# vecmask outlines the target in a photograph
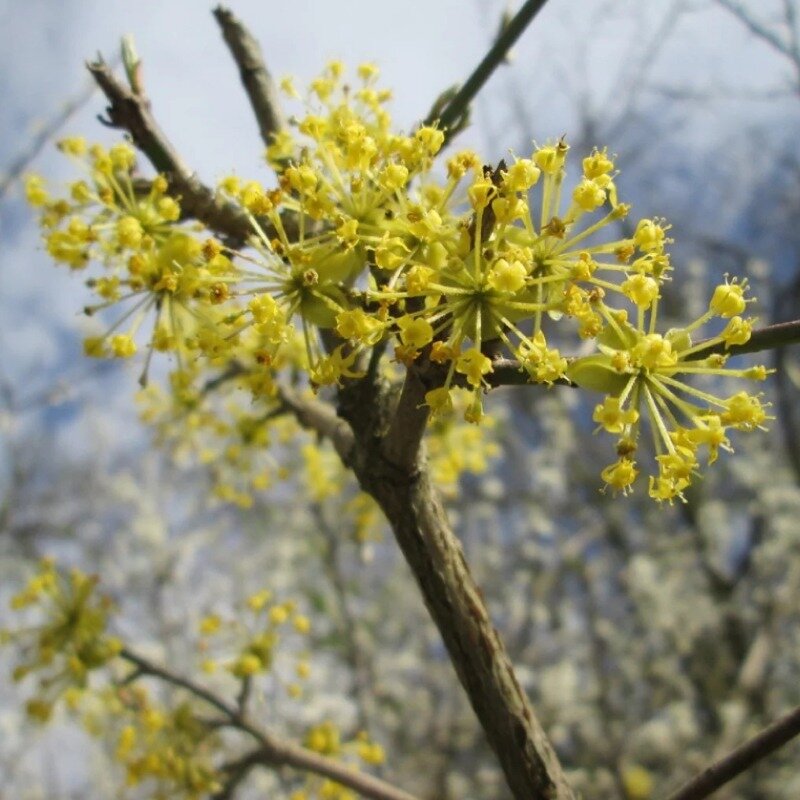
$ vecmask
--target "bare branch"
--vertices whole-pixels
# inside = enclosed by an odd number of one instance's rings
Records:
[[[768,351],[800,343],[800,320],[773,324],[753,331],[750,340],[745,344],[726,347],[724,343],[716,342],[691,354],[691,360],[701,360],[715,353],[722,353],[732,356]],[[490,388],[515,385],[531,385],[528,374],[515,359],[498,359],[493,362],[493,372],[485,376]],[[554,385],[577,386],[566,379],[554,381]]]
[[[183,160],[157,124],[151,112],[149,100],[122,83],[105,62],[99,60],[86,65],[88,70],[109,101],[107,125],[128,131],[136,147],[144,153],[156,169],[168,178],[172,190],[180,199],[183,212],[201,221],[210,228],[231,241],[241,245],[253,232],[252,226],[246,214],[237,206],[220,198],[209,188],[203,184]]]
[[[226,703],[213,693],[191,680],[178,675],[139,655],[127,648],[123,648],[119,654],[120,658],[132,664],[136,669],[127,679],[128,683],[147,675],[159,678],[172,685],[185,689],[197,697],[203,700],[229,718],[234,718],[238,717],[236,709]]]
[[[791,58],[791,52],[787,44],[780,39],[776,33],[768,28],[749,13],[744,6],[734,0],[716,0],[716,2],[734,16],[755,36],[766,43],[783,55]]]
[[[459,679],[505,774],[508,786],[516,800],[575,800],[558,759],[519,682],[502,640],[494,626],[480,590],[469,569],[460,543],[450,526],[440,499],[430,480],[424,460],[420,459],[410,471],[389,464],[379,451],[356,465],[356,473],[362,487],[374,497],[382,508],[419,586],[427,608],[441,635]]]
[[[240,71],[240,76],[259,126],[261,137],[265,144],[270,145],[275,134],[281,131],[286,125],[280,104],[276,86],[264,62],[260,45],[240,20],[228,9],[220,5],[212,11],[222,30],[223,36]]]
[[[432,110],[424,122],[429,125],[438,122],[439,126],[444,129],[446,140],[450,138],[448,130],[454,128],[463,118],[471,102],[500,64],[504,62],[510,49],[545,4],[547,0],[527,0],[518,12],[503,28],[491,48],[463,85],[446,104],[443,109]]]
[[[786,24],[788,28],[788,42],[783,40],[780,36],[757,19],[737,0],[716,0],[717,3],[734,16],[758,39],[770,46],[777,52],[789,60],[796,74],[794,92],[800,92],[800,50],[797,43],[797,34],[794,11],[789,0],[784,5],[784,13]]]
[[[345,464],[349,464],[355,442],[352,429],[348,423],[337,415],[335,409],[330,405],[322,401],[302,396],[297,390],[282,386],[279,390],[279,396],[283,403],[295,416],[300,424],[331,440],[339,456]]]
[[[235,708],[209,690],[189,679],[179,675],[135,653],[124,647],[119,656],[136,667],[135,678],[151,676],[188,691],[222,713],[226,719],[226,725],[246,733],[258,742],[259,748],[225,769],[231,773],[233,785],[240,782],[256,764],[270,767],[289,766],[331,779],[372,800],[417,800],[412,795],[379,779],[291,742],[283,740],[257,728]]]
[[[718,789],[741,774],[800,734],[800,707],[798,707],[707,768],[677,791],[669,796],[667,800],[701,800],[710,796]]]
[[[234,796],[236,790],[239,786],[248,776],[253,769],[260,765],[262,756],[261,750],[255,750],[236,760],[222,766],[222,771],[228,776],[224,782],[220,791],[213,795],[212,800],[231,800]]]

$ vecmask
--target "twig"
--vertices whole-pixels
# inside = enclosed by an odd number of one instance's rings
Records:
[[[723,353],[730,356],[734,356],[766,351],[800,343],[800,320],[773,324],[753,331],[750,340],[744,344],[727,347],[720,341],[692,353],[691,360],[701,360],[715,353]],[[493,362],[493,372],[486,376],[487,383],[493,388],[515,385],[530,385],[528,374],[517,360],[510,359],[498,359]],[[565,379],[554,381],[554,384],[574,387],[577,385]]]
[[[259,43],[250,33],[241,21],[236,18],[230,10],[220,5],[212,11],[222,30],[223,36],[240,71],[240,76],[259,126],[262,140],[268,145],[272,144],[273,137],[285,127],[286,123],[281,109],[277,90],[271,75],[265,65]]]
[[[118,655],[123,659],[134,665],[136,669],[132,676],[128,677],[127,683],[147,675],[160,678],[166,682],[188,691],[192,694],[208,703],[229,718],[238,718],[237,710],[226,703],[216,695],[193,681],[170,671],[139,655],[127,648],[123,648]]]
[[[763,327],[752,332],[751,338],[745,344],[732,346],[727,349],[722,342],[693,353],[693,360],[705,358],[714,353],[726,353],[733,356],[770,350],[780,347],[800,343],[800,320],[792,320]]]
[[[330,439],[339,456],[345,464],[349,463],[354,445],[353,431],[348,423],[337,415],[333,407],[326,403],[312,398],[303,397],[299,392],[288,387],[281,387],[278,391],[278,395],[287,408],[292,412],[302,426],[315,431],[322,436]]]
[[[231,361],[222,372],[206,381],[201,390],[202,395],[208,394],[221,386],[238,377],[247,373],[246,369],[239,361]]]
[[[747,11],[744,6],[733,0],[716,0],[716,2],[739,20],[750,32],[754,36],[767,44],[791,61],[798,70],[800,70],[797,51],[791,48],[792,37],[790,33],[790,43],[783,42],[775,31],[770,30]]]
[[[251,694],[252,686],[252,677],[248,675],[242,678],[239,692],[236,701],[237,710],[240,715],[245,715],[247,708],[247,704]]]
[[[259,750],[255,750],[236,760],[222,766],[221,770],[228,775],[220,791],[213,795],[212,800],[230,800],[233,798],[235,791],[238,787],[255,767],[260,765],[262,758],[262,752]]]
[[[174,193],[179,196],[184,213],[199,220],[234,244],[241,246],[253,232],[252,224],[241,208],[220,198],[209,188],[203,184],[183,160],[159,127],[151,112],[149,100],[142,94],[137,93],[117,79],[109,65],[100,59],[87,64],[87,68],[109,101],[107,125],[128,131],[136,147],[144,153],[157,171],[165,174]]]
[[[222,713],[228,721],[227,726],[240,730],[254,738],[260,747],[243,758],[226,767],[235,775],[238,769],[245,773],[235,781],[240,782],[251,768],[257,765],[272,767],[285,765],[316,774],[337,782],[372,800],[417,800],[414,796],[382,780],[291,742],[276,737],[255,727],[239,711],[212,692],[189,679],[175,673],[135,653],[126,647],[118,655],[136,667],[135,677],[151,676],[188,691]]]
[[[738,776],[800,734],[800,706],[757,734],[745,743],[708,767],[670,796],[666,800],[701,800],[708,797],[721,787]]]
[[[527,0],[516,14],[503,29],[495,42],[467,80],[442,110],[430,113],[426,119],[425,124],[433,124],[438,121],[439,126],[445,131],[445,137],[449,139],[448,132],[463,116],[471,102],[496,69],[506,58],[508,51],[545,4],[547,0]]]

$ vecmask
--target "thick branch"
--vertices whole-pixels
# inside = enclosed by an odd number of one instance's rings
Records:
[[[430,481],[426,462],[418,447],[428,414],[415,412],[424,402],[425,385],[419,378],[405,382],[395,419],[384,441],[380,426],[383,415],[369,410],[377,404],[390,405],[392,400],[356,386],[344,388],[340,394],[340,413],[350,422],[357,439],[351,463],[362,488],[377,500],[391,525],[399,545],[419,585],[427,607],[441,635],[457,673],[488,740],[497,755],[516,800],[574,800],[557,758],[514,673],[513,667],[466,562],[460,542],[451,529],[439,496]],[[390,461],[392,454],[399,454],[400,462]],[[408,444],[400,443],[404,435]]]
[[[506,59],[507,53],[539,11],[545,4],[547,0],[527,0],[516,14],[503,29],[488,52],[463,85],[447,104],[443,110],[430,114],[424,124],[432,124],[438,121],[439,126],[444,129],[447,137],[447,131],[462,118],[471,102],[499,65]]]
[[[240,76],[259,126],[261,137],[265,144],[270,145],[275,134],[285,127],[285,121],[280,105],[277,89],[271,76],[265,65],[259,43],[229,9],[219,6],[212,11],[222,30],[223,36],[240,71]]]
[[[400,396],[390,427],[382,443],[383,454],[389,463],[406,470],[412,470],[417,461],[430,410],[425,401],[425,388],[417,368],[413,367],[407,370]]]
[[[255,727],[232,706],[212,692],[192,681],[150,661],[124,647],[119,656],[136,667],[134,677],[151,676],[188,691],[222,713],[228,726],[245,732],[258,742],[259,748],[232,765],[228,765],[228,770],[234,775],[240,770],[248,770],[257,764],[270,767],[287,766],[319,775],[337,782],[372,800],[417,800],[413,796],[375,777],[359,771],[347,765],[316,753],[292,742],[283,740]]]
[[[146,155],[155,169],[164,174],[169,181],[172,192],[180,197],[183,213],[199,220],[231,242],[241,245],[253,232],[252,226],[246,214],[237,206],[220,198],[209,188],[203,184],[183,160],[159,127],[151,112],[149,101],[143,95],[135,93],[115,76],[111,68],[102,59],[86,65],[89,71],[109,101],[107,125],[128,131],[136,147]]]
[[[765,729],[721,759],[707,768],[677,791],[669,796],[668,800],[701,800],[710,796],[718,789],[741,774],[800,734],[800,706]]]

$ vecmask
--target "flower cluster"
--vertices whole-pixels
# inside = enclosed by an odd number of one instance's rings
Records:
[[[118,654],[121,644],[117,639],[109,635],[106,630],[111,603],[109,599],[96,593],[97,578],[73,569],[69,574],[60,573],[51,559],[41,561],[38,572],[30,579],[24,589],[11,598],[11,609],[19,611],[30,609],[35,615],[35,622],[13,631],[4,631],[0,640],[15,644],[22,659],[13,670],[13,679],[18,682],[34,674],[39,676],[37,693],[26,702],[29,716],[42,722],[48,721],[57,702],[64,697],[87,687],[90,673],[103,667]]]
[[[141,686],[118,690],[116,698],[119,705],[114,720],[116,731],[115,758],[124,766],[127,786],[151,783],[161,790],[152,797],[181,797],[187,800],[199,800],[221,790],[222,786],[221,776],[212,761],[218,744],[217,737],[210,735],[207,724],[200,720],[198,713],[187,700],[172,708],[161,707]]]
[[[244,708],[245,703],[263,700],[263,686],[254,682],[269,677],[273,685],[297,700],[305,694],[301,685],[312,675],[307,641],[313,625],[294,600],[277,601],[268,588],[247,596],[235,618],[212,612],[199,620],[198,650],[206,679],[229,689],[238,706],[206,687],[141,658],[108,634],[110,602],[96,592],[97,579],[75,570],[65,573],[51,560],[43,560],[37,572],[11,600],[12,609],[31,618],[20,629],[0,633],[0,643],[14,645],[20,659],[12,675],[17,682],[38,674],[39,690],[26,706],[31,719],[48,723],[58,701],[80,719],[88,733],[111,743],[114,758],[123,768],[125,785],[151,792],[146,796],[197,800],[222,791],[229,774],[222,765],[226,743],[219,733],[219,721],[209,721],[209,703],[217,710]],[[385,759],[383,748],[362,730],[347,740],[333,723],[327,720],[298,730],[303,746],[326,757],[364,766],[380,765]],[[309,774],[293,797],[355,798],[350,790],[338,783]],[[139,682],[144,677],[174,688],[174,702]],[[105,680],[88,681],[90,674],[103,669]],[[236,728],[241,719],[235,715],[228,725]],[[252,735],[252,726],[242,729]]]
[[[730,449],[727,430],[751,431],[762,426],[768,416],[760,397],[741,390],[729,397],[721,397],[687,383],[686,378],[697,374],[760,381],[769,373],[762,365],[741,370],[726,367],[727,355],[716,348],[745,343],[750,337],[751,322],[739,316],[746,308],[746,283],[726,282],[715,289],[707,311],[685,327],[671,330],[663,335],[655,332],[659,297],[638,304],[637,325],[630,324],[626,311],[601,309],[609,325],[598,339],[599,355],[576,361],[567,373],[578,385],[607,392],[605,400],[595,408],[594,419],[602,429],[617,436],[618,460],[603,471],[603,478],[612,489],[628,492],[638,473],[634,457],[638,443],[642,416],[649,417],[659,473],[649,478],[649,495],[660,502],[680,497],[698,471],[698,451],[705,446],[709,465],[716,460],[720,449]],[[695,345],[691,335],[716,317],[726,321],[723,329]]]
[[[584,156],[576,182],[567,186],[569,146],[562,137],[491,168],[470,150],[440,158],[444,132],[425,124],[408,134],[394,131],[387,107],[391,94],[378,86],[376,67],[362,64],[351,86],[339,61],[330,63],[302,99],[289,79],[281,87],[305,107],[268,147],[267,159],[278,177],[274,187],[229,175],[220,182],[219,193],[249,216],[253,232],[247,247],[233,249],[187,225],[162,176],[146,182],[136,176],[132,152],[122,145],[107,152],[71,138],[61,146],[88,171],[88,179],[73,184],[68,198],[52,199],[40,178],[28,179],[28,199],[39,208],[49,252],[76,270],[96,259],[106,273],[88,282],[102,302],[87,311],[126,301],[131,307],[104,335],[86,341],[90,354],[132,355],[143,314],[154,312],[150,349],[171,352],[178,363],[171,389],[192,416],[201,415],[203,371],[236,364],[240,381],[271,418],[280,374],[295,382],[303,373],[312,389],[358,380],[370,369],[393,369],[381,356],[386,349],[399,367],[427,369],[427,404],[433,416],[452,414],[457,389],[468,390],[463,419],[476,424],[484,418],[483,395],[494,384],[497,358],[511,359],[527,381],[548,385],[570,382],[608,395],[593,415],[600,426],[617,437],[618,460],[602,472],[608,486],[627,494],[640,470],[635,459],[642,419],[649,418],[658,464],[649,492],[657,501],[679,498],[698,470],[697,449],[707,446],[709,464],[729,445],[727,431],[760,428],[767,416],[759,396],[741,390],[724,398],[686,382],[699,375],[760,381],[768,372],[762,368],[736,370],[726,367],[726,348],[747,342],[753,322],[745,316],[747,285],[731,279],[715,289],[707,313],[679,330],[658,332],[658,310],[665,282],[671,279],[668,226],[662,219],[641,219],[618,233],[631,208],[617,198],[615,159],[603,148]],[[571,333],[591,354],[571,359],[552,343]],[[721,318],[726,324],[706,341],[695,340],[707,324]],[[249,490],[234,487],[229,497],[246,505]]]
[[[381,745],[371,740],[366,732],[361,731],[351,740],[343,742],[339,728],[329,719],[308,728],[304,740],[305,747],[322,755],[339,758],[345,756],[354,757],[364,765],[381,765],[385,759],[385,754]],[[303,789],[297,790],[290,795],[290,800],[311,800],[314,796],[327,800],[356,800],[357,795],[350,789],[330,779],[325,779],[309,776]]]
[[[276,669],[276,654],[287,632],[293,631],[299,637],[307,637],[311,630],[311,624],[308,617],[298,612],[296,603],[292,600],[275,602],[270,589],[264,589],[248,597],[240,614],[234,619],[226,620],[215,612],[206,616],[199,622],[200,644],[199,649],[203,655],[202,670],[207,673],[216,673],[220,667],[239,681],[249,681],[256,677],[270,675],[284,687],[289,696],[296,698],[302,696],[302,685],[296,679],[285,685]],[[302,647],[294,665],[294,677],[300,681],[307,679],[311,672],[307,653]]]

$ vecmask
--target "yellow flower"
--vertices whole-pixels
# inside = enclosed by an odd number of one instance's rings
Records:
[[[397,320],[397,325],[400,330],[400,338],[403,344],[420,350],[432,341],[434,332],[431,324],[421,317],[404,316]]]
[[[201,634],[206,635],[211,635],[216,633],[220,630],[221,624],[221,618],[216,614],[205,616],[200,622],[199,629]]]
[[[761,381],[769,372],[764,368],[731,369],[726,367],[727,355],[713,354],[704,358],[698,357],[698,349],[711,347],[747,328],[744,322],[728,323],[722,332],[698,345],[692,344],[692,333],[717,315],[724,318],[734,307],[729,298],[738,296],[741,285],[733,282],[715,290],[719,302],[712,302],[708,311],[682,329],[675,329],[663,335],[652,332],[659,296],[654,296],[649,306],[639,310],[635,327],[628,322],[626,314],[599,307],[609,327],[600,338],[600,354],[577,360],[568,368],[567,375],[580,386],[609,393],[604,402],[595,408],[593,419],[609,432],[619,436],[618,449],[621,459],[603,471],[602,478],[608,485],[626,492],[637,475],[631,456],[636,450],[640,429],[640,415],[645,414],[653,430],[657,451],[658,475],[649,477],[649,495],[658,501],[681,499],[697,472],[697,451],[699,447],[708,447],[708,464],[717,460],[720,449],[731,449],[725,429],[754,430],[768,418],[759,398],[741,391],[727,400],[690,385],[684,379],[696,373]]]
[[[475,348],[471,348],[460,355],[456,362],[456,371],[465,375],[469,384],[476,388],[482,386],[483,382],[483,376],[493,371],[491,360]]]
[[[305,615],[296,615],[291,622],[298,633],[306,634],[310,633],[311,625],[310,621]]]
[[[638,475],[638,471],[635,466],[635,462],[627,458],[621,458],[621,459],[605,468],[601,474],[601,478],[607,485],[612,487],[612,489],[622,491],[623,494],[627,494]]]
[[[270,611],[268,616],[271,623],[277,626],[284,624],[288,618],[288,611],[282,606],[274,606]]]
[[[735,281],[730,283],[726,280],[726,282],[716,287],[709,305],[710,310],[719,316],[726,318],[730,318],[742,313],[745,310],[747,301],[744,298],[744,293],[747,287],[747,282],[737,283]]]
[[[113,353],[116,357],[125,358],[130,357],[136,353],[137,349],[136,345],[131,336],[126,334],[116,334],[111,337],[110,342],[110,346]]]
[[[652,774],[645,768],[639,765],[631,765],[623,770],[622,777],[622,781],[627,800],[649,800],[652,796],[655,786]]]

